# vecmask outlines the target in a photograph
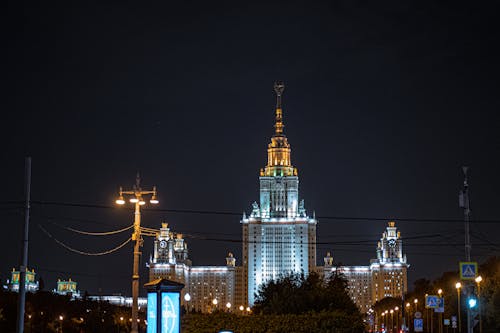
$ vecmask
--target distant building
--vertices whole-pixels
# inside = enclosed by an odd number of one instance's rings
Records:
[[[35,292],[39,290],[39,283],[36,279],[36,274],[33,268],[31,271],[27,270],[26,273],[26,277],[25,281],[26,291],[29,292]],[[15,270],[13,267],[11,274],[11,279],[8,279],[7,282],[6,286],[9,291],[19,292],[19,284],[20,272]]]
[[[72,281],[70,277],[69,280],[64,280],[58,279],[57,284],[57,288],[52,291],[60,295],[70,295],[73,299],[78,298],[80,298],[80,292],[77,288],[77,281]]]
[[[181,303],[191,311],[210,312],[216,309],[234,310],[235,304],[247,304],[240,301],[238,303],[235,286],[237,270],[235,266],[235,259],[232,253],[228,254],[225,266],[192,266],[192,262],[188,257],[188,248],[182,234],[175,234],[171,231],[166,223],[162,223],[162,226],[154,242],[154,251],[149,263],[149,280],[152,281],[159,278],[164,278],[185,284],[185,288],[182,291]],[[227,303],[232,306],[227,308]]]
[[[252,211],[249,217],[243,216],[241,221],[243,240],[243,274],[246,275],[248,304],[253,305],[255,300],[255,295],[263,283],[292,272],[308,274],[316,268],[316,230],[317,220],[307,215],[303,200],[299,200],[299,181],[297,168],[293,167],[291,159],[291,147],[283,130],[284,126],[281,100],[284,84],[275,84],[275,90],[277,97],[275,131],[267,150],[267,166],[260,171],[260,204],[254,202]]]
[[[120,295],[108,295],[102,296],[92,295],[87,297],[89,298],[87,299],[94,301],[107,302],[114,305],[131,307],[132,305],[132,297],[127,297]],[[138,301],[139,309],[144,308],[147,306],[147,298],[143,297],[138,297]]]
[[[374,302],[388,296],[399,297],[407,290],[407,271],[408,265],[402,251],[402,242],[394,222],[390,222],[377,247],[377,258],[372,260],[369,266],[348,266],[336,267],[330,253],[325,257],[323,266],[316,266],[316,232],[317,222],[314,212],[311,217],[306,212],[304,200],[300,200],[298,170],[291,163],[291,147],[284,133],[283,112],[281,102],[284,84],[275,84],[277,99],[275,114],[275,131],[267,148],[267,164],[260,172],[259,180],[260,188],[260,203],[254,202],[250,214],[244,213],[240,222],[242,227],[242,266],[237,266],[233,254],[229,253],[224,266],[193,266],[189,258],[187,245],[181,234],[174,234],[164,222],[154,242],[154,251],[149,263],[149,281],[164,278],[183,283],[187,286],[182,291],[182,303],[191,310],[210,312],[217,308],[222,309],[227,304],[231,305],[228,310],[233,311],[253,305],[260,286],[267,281],[292,272],[308,274],[314,271],[325,277],[339,271],[347,278],[350,296],[362,312],[367,312]]]
[[[329,252],[324,259],[325,263],[324,267],[318,267],[318,272],[323,272],[324,276],[328,277],[335,272],[340,271],[344,275],[348,282],[349,292],[351,298],[364,314],[366,313],[374,303],[386,297],[391,297],[400,298],[407,290],[407,270],[409,266],[406,259],[406,255],[403,254],[401,236],[395,225],[391,220],[377,245],[377,258],[371,260],[369,266],[334,266],[332,257]]]

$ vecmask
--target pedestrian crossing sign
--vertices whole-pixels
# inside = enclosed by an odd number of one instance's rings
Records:
[[[425,307],[428,308],[438,308],[439,306],[439,297],[435,295],[427,295],[425,298]]]
[[[473,280],[476,278],[478,270],[477,262],[461,262],[459,263],[460,271],[460,279],[465,280]]]

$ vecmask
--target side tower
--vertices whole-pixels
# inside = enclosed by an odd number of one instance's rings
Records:
[[[397,229],[395,222],[391,221],[388,225],[383,233],[381,238],[377,245],[377,259],[372,259],[370,265],[370,269],[372,273],[372,301],[373,303],[385,297],[401,297],[407,290],[407,270],[409,266],[405,254],[403,255],[401,234]]]
[[[284,83],[278,82],[273,86],[277,97],[275,131],[267,150],[268,161],[266,166],[260,172],[260,205],[254,201],[251,214],[248,218],[244,215],[242,220],[243,250],[243,273],[247,278],[248,304],[253,305],[255,298],[255,294],[261,284],[271,279],[276,279],[281,275],[293,272],[307,274],[316,268],[316,218],[307,216],[303,200],[299,201],[299,193],[298,188],[299,182],[297,169],[291,164],[291,148],[284,133],[283,113],[281,101],[284,89]]]

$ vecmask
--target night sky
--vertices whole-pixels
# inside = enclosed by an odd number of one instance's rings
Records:
[[[435,278],[445,270],[453,270],[464,256],[462,211],[458,206],[458,192],[462,185],[461,165],[469,165],[472,219],[472,257],[479,261],[500,253],[500,153],[498,7],[493,1],[475,2],[397,1],[370,2],[350,1],[261,3],[204,1],[105,3],[97,5],[43,2],[37,5],[19,2],[3,7],[2,131],[2,184],[0,214],[4,233],[0,245],[0,276],[4,281],[12,268],[20,265],[23,211],[8,202],[23,200],[24,156],[33,156],[32,201],[113,206],[119,186],[131,187],[139,170],[145,187],[158,186],[161,211],[143,211],[143,226],[158,228],[161,221],[168,221],[175,231],[185,233],[194,265],[224,265],[227,251],[234,252],[239,265],[241,257],[240,215],[258,200],[258,173],[267,161],[266,149],[274,130],[274,81],[283,80],[286,86],[283,100],[285,132],[292,146],[292,162],[299,170],[300,194],[310,215],[314,210],[318,218],[318,261],[331,249],[336,261],[348,265],[367,265],[375,255],[376,244],[389,219],[395,219],[404,238],[404,250],[410,264],[409,283],[420,277]],[[67,251],[41,231],[39,224],[64,243],[82,251],[97,252],[112,248],[128,238],[130,232],[110,237],[81,236],[60,227],[65,226],[88,231],[115,230],[133,223],[132,208],[98,208],[32,204],[29,265],[42,275],[47,289],[55,288],[57,278],[73,278],[83,291],[130,294],[132,244],[106,257],[81,256]],[[146,283],[146,263],[152,251],[152,239],[145,239],[141,281]],[[167,210],[183,210],[231,212],[237,215],[195,214]],[[330,217],[360,217],[364,220],[344,220]]]

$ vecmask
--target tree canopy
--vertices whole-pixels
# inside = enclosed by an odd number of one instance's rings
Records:
[[[343,276],[339,274],[334,274],[331,278],[326,281],[315,272],[311,272],[307,277],[303,274],[291,274],[285,275],[276,280],[271,280],[261,286],[256,296],[256,300],[253,310],[256,313],[269,314],[300,314],[310,312],[332,311],[337,310],[345,313],[349,315],[355,314],[360,315],[359,311],[347,293],[347,282]]]

